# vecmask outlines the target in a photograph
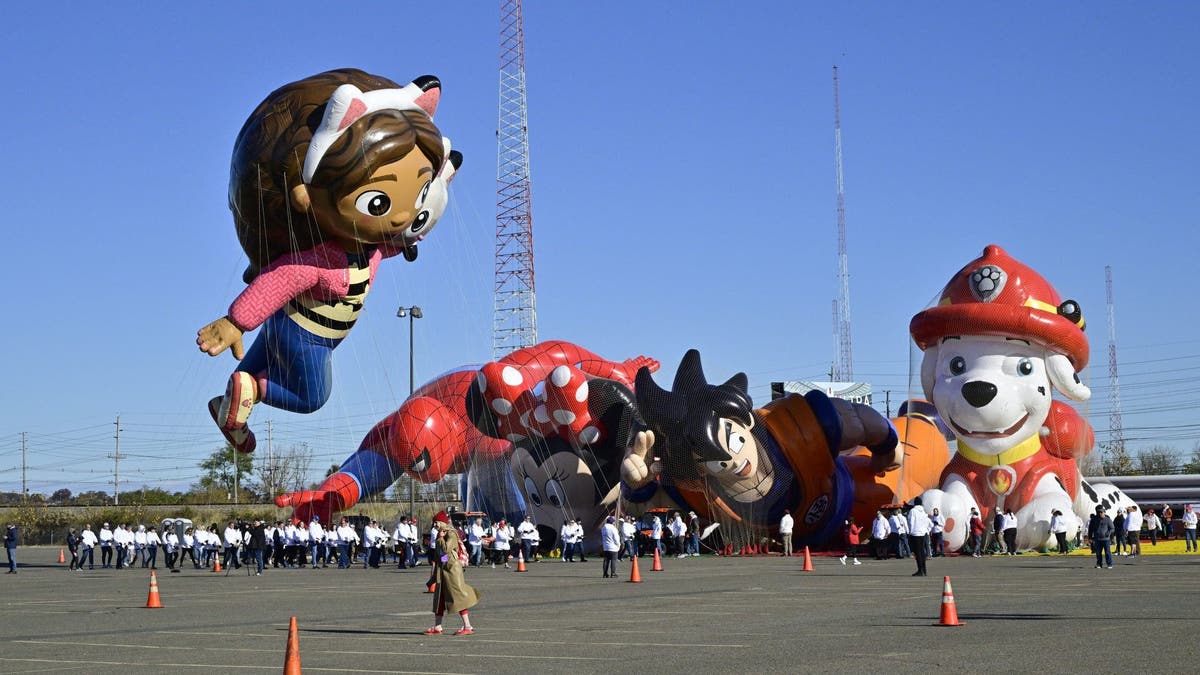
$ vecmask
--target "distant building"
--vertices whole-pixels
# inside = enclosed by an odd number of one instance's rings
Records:
[[[866,405],[872,405],[872,392],[870,383],[856,382],[787,381],[771,383],[771,397],[773,401],[791,393],[797,393],[802,395],[810,391],[819,390],[828,396]]]

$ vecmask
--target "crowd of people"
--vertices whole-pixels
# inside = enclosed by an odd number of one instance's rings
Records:
[[[97,530],[90,524],[70,529],[66,539],[70,570],[160,568],[176,570],[188,563],[196,570],[218,565],[238,570],[247,564],[255,574],[262,574],[264,569],[380,567],[389,562],[402,569],[434,564],[432,543],[439,534],[436,525],[424,532],[415,517],[404,515],[390,531],[373,519],[358,529],[344,516],[336,525],[324,526],[316,516],[311,521],[241,522],[179,527],[164,521],[161,530],[155,525],[104,522]],[[610,534],[603,527],[612,525],[617,546],[612,552],[614,560],[649,554],[653,549],[683,557],[699,555],[699,518],[691,512],[686,523],[681,513],[672,513],[666,526],[658,515],[647,516],[644,521],[627,515],[601,526],[602,539]],[[462,532],[470,566],[510,567],[519,554],[524,561],[535,562],[543,560],[543,542],[538,528],[528,516],[515,528],[502,517],[492,524],[479,517],[465,523]],[[564,562],[587,562],[583,544],[588,537],[583,519],[564,520],[552,554]],[[7,540],[11,540],[10,560],[15,560],[16,532],[12,526]]]
[[[870,539],[875,560],[915,557],[919,575],[924,571],[924,558],[945,556],[943,536],[946,521],[936,508],[926,515],[918,497],[907,511],[897,508],[878,511],[871,526]],[[1088,543],[1099,556],[1095,543],[1100,540],[1113,549],[1111,555],[1135,556],[1141,554],[1141,540],[1147,537],[1153,546],[1161,539],[1173,536],[1173,514],[1170,506],[1165,504],[1160,509],[1129,506],[1110,517],[1099,508],[1091,518],[1087,528],[1077,534],[1074,547]],[[980,557],[985,554],[1016,555],[1020,553],[1016,543],[1018,519],[1011,509],[997,509],[989,525],[984,523],[977,508],[972,508],[969,526],[970,537],[959,554]],[[1070,518],[1058,509],[1051,513],[1048,530],[1055,536],[1056,553],[1067,555],[1073,546],[1069,540]],[[1180,519],[1187,552],[1196,552],[1197,513],[1187,504]],[[850,519],[844,525],[846,553],[842,558],[843,565],[849,555],[859,565],[856,554],[861,540],[861,529]],[[791,529],[791,516],[786,514],[780,523],[780,534]],[[1111,530],[1103,527],[1097,535],[1098,521],[1108,517]]]
[[[259,520],[247,522],[230,521],[223,529],[215,522],[207,527],[186,526],[178,533],[174,525],[164,523],[161,535],[156,526],[104,523],[96,532],[89,523],[78,532],[72,527],[65,542],[70,553],[69,570],[96,569],[96,554],[99,550],[99,567],[103,569],[158,568],[160,549],[165,569],[178,569],[187,561],[196,569],[212,567],[219,561],[221,565],[238,569],[245,565],[252,565],[256,574],[261,574],[264,567],[291,568],[309,565],[327,567],[332,562],[346,569],[360,552],[364,553],[366,564],[378,567],[382,552],[376,550],[390,537],[373,521],[365,528],[366,543],[346,518],[342,518],[339,525],[325,529],[316,518],[309,523],[276,521],[273,525]]]
[[[915,557],[918,562],[918,575],[924,575],[924,560],[930,557],[943,557],[945,553],[944,538],[945,519],[936,507],[927,513],[918,497],[906,513],[900,508],[878,511],[871,525],[870,538],[873,557],[878,561],[891,557],[902,558]],[[861,540],[861,528],[851,518],[845,525],[848,555],[854,558],[854,564],[860,564],[856,556]],[[846,563],[846,555],[841,562]]]
[[[266,568],[379,568],[389,562],[402,569],[435,564],[433,543],[439,534],[437,525],[424,532],[415,517],[404,515],[390,531],[373,519],[357,528],[345,517],[327,527],[314,517],[311,521],[239,522],[177,528],[166,520],[161,526],[123,523],[68,531],[69,570],[158,568],[160,560],[166,569],[176,570],[189,562],[194,569],[212,568],[215,563],[238,570],[247,565],[259,575]],[[539,562],[547,549],[562,562],[587,562],[583,543],[590,538],[582,519],[563,520],[553,547],[543,545],[542,532],[528,515],[516,528],[501,518],[492,523],[481,517],[469,518],[458,529],[464,542],[465,566],[510,568],[514,561]],[[858,555],[865,544],[876,560],[914,557],[918,575],[925,575],[925,559],[946,555],[943,537],[945,519],[936,507],[927,513],[917,498],[911,506],[878,511],[868,530],[849,519],[844,522],[842,564],[862,565]],[[598,531],[604,577],[615,576],[615,561],[657,553],[681,558],[701,555],[700,519],[694,512],[659,512],[609,517]],[[1138,556],[1144,537],[1154,546],[1160,538],[1174,537],[1173,526],[1181,528],[1187,552],[1197,552],[1197,514],[1189,504],[1176,521],[1168,504],[1158,509],[1125,508],[1111,515],[1098,510],[1074,542],[1074,548],[1088,543],[1097,556],[1097,567],[1111,566],[1111,556]],[[1010,509],[998,509],[988,525],[972,508],[969,540],[959,553],[979,557],[985,554],[1016,555],[1017,518]],[[1055,510],[1049,523],[1060,555],[1070,552],[1068,516]],[[793,518],[786,510],[778,525],[784,555],[791,555]],[[5,538],[10,573],[16,573],[17,528],[8,524]]]

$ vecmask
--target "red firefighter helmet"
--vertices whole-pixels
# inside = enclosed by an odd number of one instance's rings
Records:
[[[997,245],[988,245],[981,257],[969,263],[953,276],[942,292],[938,305],[918,313],[910,321],[910,334],[923,351],[944,337],[954,335],[989,335],[1027,338],[1055,352],[1067,356],[1077,372],[1086,366],[1089,355],[1089,344],[1083,332],[1085,325],[1078,303],[1072,300],[1062,301],[1054,288],[1038,273],[1010,256]]]

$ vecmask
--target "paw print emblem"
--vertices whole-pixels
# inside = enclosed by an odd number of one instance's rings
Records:
[[[1004,288],[1007,276],[1003,269],[994,265],[984,265],[970,274],[970,285],[972,293],[977,300],[984,302],[989,302],[995,299]]]

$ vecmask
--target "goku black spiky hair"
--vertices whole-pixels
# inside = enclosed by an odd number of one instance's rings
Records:
[[[655,383],[648,369],[644,367],[638,371],[635,386],[639,410],[643,419],[656,436],[656,454],[663,459],[666,475],[681,479],[700,479],[699,463],[732,459],[719,442],[720,419],[733,419],[748,427],[753,424],[752,402],[747,392],[748,382],[745,373],[737,373],[722,385],[709,384],[703,372],[699,352],[693,348],[685,354],[676,373],[671,391],[664,390]]]

